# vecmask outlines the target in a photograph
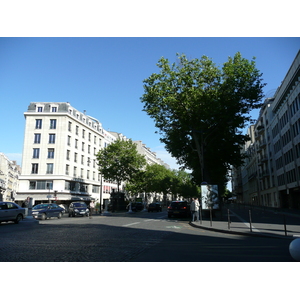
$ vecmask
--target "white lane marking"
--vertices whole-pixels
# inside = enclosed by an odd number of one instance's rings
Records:
[[[136,223],[125,224],[127,225],[121,225],[124,227],[135,225],[141,223],[139,222],[134,222]]]
[[[246,226],[250,228],[250,227],[250,223],[249,223],[239,216],[232,211],[230,211],[231,213],[243,222]],[[252,227],[252,231],[259,232],[261,232],[253,226],[251,226]]]
[[[144,222],[155,221],[160,221],[162,220],[154,219],[147,219],[145,220],[144,221]]]

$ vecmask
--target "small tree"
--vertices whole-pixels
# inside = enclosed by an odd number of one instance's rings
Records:
[[[129,181],[146,165],[146,160],[143,155],[139,154],[137,150],[136,145],[130,140],[121,140],[119,139],[112,143],[105,148],[100,150],[97,155],[98,169],[100,173],[104,176],[104,178],[113,180],[117,182],[119,193],[119,186],[122,181]]]

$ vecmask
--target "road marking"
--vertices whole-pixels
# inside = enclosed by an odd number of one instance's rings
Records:
[[[139,222],[134,222],[136,223],[125,224],[127,225],[121,225],[124,227],[135,225],[141,223]]]
[[[166,226],[166,228],[170,228],[181,229],[181,227],[177,226]]]

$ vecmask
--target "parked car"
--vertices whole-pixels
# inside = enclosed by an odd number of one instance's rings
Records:
[[[22,220],[24,219],[25,215],[25,209],[13,202],[0,202],[0,223],[3,222],[13,221],[16,225],[17,224]]]
[[[160,212],[162,211],[162,207],[161,207],[160,203],[150,203],[148,206],[148,212],[152,212],[155,211]]]
[[[69,209],[69,217],[81,216],[85,216],[88,217],[89,215],[89,210],[85,202],[74,202],[70,204]]]
[[[188,201],[172,201],[168,207],[168,217],[177,216],[189,217],[190,215],[190,207],[187,202]]]
[[[32,210],[32,216],[37,219],[46,220],[47,218],[56,217],[59,219],[62,217],[63,213],[64,210],[55,203],[43,203],[45,204],[40,204],[33,207]]]
[[[142,210],[143,210],[144,206],[143,203],[139,202],[132,202],[131,205],[131,210],[136,212]],[[127,207],[128,211],[129,209],[129,204]]]

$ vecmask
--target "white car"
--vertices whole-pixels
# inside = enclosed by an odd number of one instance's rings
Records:
[[[2,222],[13,221],[17,224],[22,220],[24,219],[25,215],[25,208],[20,207],[20,206],[13,202],[0,202],[0,223]]]

